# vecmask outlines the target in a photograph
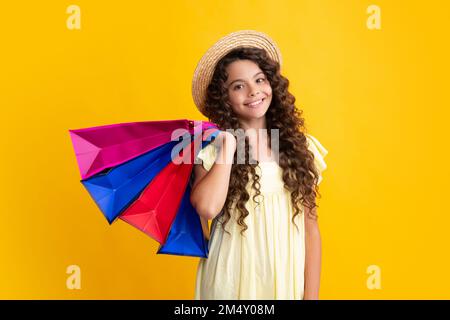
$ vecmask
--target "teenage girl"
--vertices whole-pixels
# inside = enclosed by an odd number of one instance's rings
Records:
[[[318,189],[326,165],[323,159],[328,152],[316,138],[306,132],[301,112],[295,106],[295,98],[288,90],[289,80],[280,74],[281,57],[275,43],[264,33],[248,30],[233,33],[223,38],[207,52],[197,67],[193,82],[194,101],[202,113],[222,130],[216,140],[198,153],[199,164],[195,164],[191,201],[205,225],[212,219],[208,258],[199,259],[194,299],[318,299],[321,267],[321,241],[317,219],[316,198],[319,194]],[[239,156],[238,128],[251,133],[245,136],[244,159]],[[271,128],[278,130],[277,145],[273,145]],[[204,63],[208,59],[215,63]]]

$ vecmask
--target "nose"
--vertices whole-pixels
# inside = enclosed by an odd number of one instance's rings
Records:
[[[259,94],[260,92],[259,88],[255,86],[253,87],[254,86],[250,86],[250,96],[254,97],[255,96]]]

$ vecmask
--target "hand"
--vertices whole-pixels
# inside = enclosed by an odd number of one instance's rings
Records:
[[[216,138],[214,142],[214,143],[219,149],[225,146],[225,148],[229,150],[229,152],[233,154],[233,156],[236,150],[236,146],[237,144],[236,139],[232,133],[225,131],[221,131]]]
[[[237,144],[236,139],[232,133],[225,131],[220,131],[212,143],[213,143],[218,150],[218,157],[220,158],[219,163],[225,163],[232,162],[234,157],[234,153],[236,152]],[[204,136],[207,137],[211,134],[208,130],[205,131]],[[223,156],[219,157],[219,154]]]

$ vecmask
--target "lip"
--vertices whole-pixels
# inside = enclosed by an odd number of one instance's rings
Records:
[[[254,108],[259,107],[262,103],[263,102],[264,102],[266,98],[265,97],[248,103],[246,103],[244,105],[250,108]],[[248,105],[255,102],[257,102],[258,101],[262,101],[256,105],[252,106]]]

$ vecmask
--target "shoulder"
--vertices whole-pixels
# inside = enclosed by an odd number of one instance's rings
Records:
[[[305,134],[307,140],[308,148],[313,154],[314,156],[314,162],[320,174],[319,179],[319,184],[322,179],[321,173],[327,168],[327,165],[324,158],[326,157],[329,152],[317,138],[310,134],[306,133]]]
[[[309,149],[314,152],[319,154],[324,157],[328,154],[328,151],[318,139],[312,135],[308,133],[305,133],[305,134],[308,144]]]

